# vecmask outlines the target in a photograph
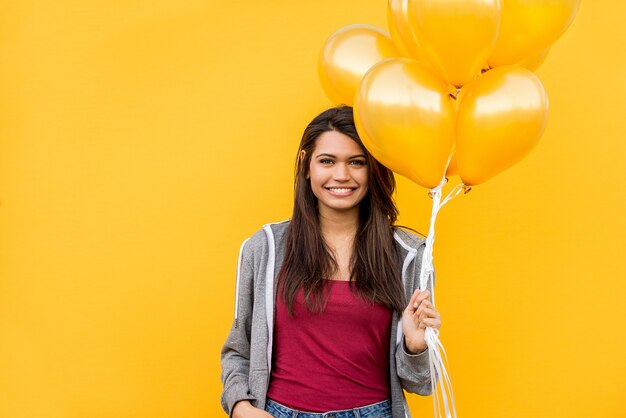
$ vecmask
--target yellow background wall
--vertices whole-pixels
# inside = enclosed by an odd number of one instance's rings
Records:
[[[385,24],[385,0],[252,1],[94,0],[1,0],[0,11],[0,418],[220,417],[219,351],[232,319],[236,258],[240,242],[265,223],[290,217],[293,161],[300,134],[310,119],[330,104],[321,91],[316,74],[317,55],[328,34],[348,23]],[[438,271],[437,304],[444,321],[441,338],[448,352],[459,417],[626,417],[625,241],[626,73],[626,8],[621,0],[585,1],[573,23],[538,72],[550,96],[550,123],[539,145],[522,163],[447,205],[439,217],[435,258]],[[425,191],[400,178],[398,196],[403,223],[426,232],[430,205]],[[431,398],[409,397],[412,411],[416,417],[432,416]]]

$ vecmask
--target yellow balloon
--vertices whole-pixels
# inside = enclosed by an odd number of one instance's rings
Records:
[[[455,152],[453,152],[451,160],[446,171],[446,177],[449,178],[453,176],[458,175],[458,172],[456,158]]]
[[[445,173],[447,163],[454,140],[454,131],[455,101],[450,95],[449,86],[416,61],[402,58],[384,60],[372,68],[363,79],[355,100],[354,112],[357,129],[367,149],[375,158],[392,170],[427,188],[433,188],[440,183]]]
[[[549,47],[533,56],[527,58],[519,62],[517,65],[528,69],[532,71],[536,71],[543,63],[547,57],[549,53],[551,48]]]
[[[403,56],[416,59],[422,61],[422,54],[419,45],[410,25],[408,13],[408,0],[388,0],[387,17],[390,35],[396,46]]]
[[[548,98],[541,82],[537,76],[528,69],[516,66],[506,66],[489,70],[462,90],[457,118],[456,159],[458,172],[463,183],[469,186],[482,183],[518,162],[529,153],[537,143],[546,126],[548,110]]]
[[[326,94],[334,103],[351,105],[361,80],[367,71],[378,62],[386,58],[401,56],[388,33],[374,26],[361,24],[347,25],[333,33],[324,44],[318,60],[318,71],[321,84]]]
[[[472,81],[485,65],[494,48],[500,25],[500,0],[408,0],[408,9],[409,19],[418,42],[426,57],[444,80],[458,87]]]
[[[580,0],[502,0],[502,19],[500,33],[495,48],[488,61],[490,68],[505,65],[516,64],[528,57],[539,54],[556,41],[569,26],[573,20],[580,6]]]

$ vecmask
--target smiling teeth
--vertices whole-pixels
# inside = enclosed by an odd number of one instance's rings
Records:
[[[329,190],[330,190],[337,193],[347,193],[352,191],[352,189],[348,188],[329,188]]]

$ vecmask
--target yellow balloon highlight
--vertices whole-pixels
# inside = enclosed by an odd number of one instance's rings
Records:
[[[321,84],[326,94],[334,103],[351,105],[359,85],[364,75],[370,68],[383,59],[400,56],[389,34],[381,29],[370,25],[357,24],[346,26],[336,31],[328,38],[323,47],[318,60],[318,72]]]
[[[537,143],[545,128],[547,121],[548,99],[542,84],[537,76],[528,69],[515,66],[505,66],[488,71],[474,82],[466,86],[461,95],[457,120],[457,131],[456,154],[458,174],[465,185],[474,185],[482,183],[518,162],[529,153]]]
[[[405,57],[417,59],[421,61],[423,60],[421,51],[419,45],[411,27],[408,14],[408,0],[388,0],[387,16],[389,31],[392,38],[397,48]]]
[[[495,48],[488,61],[490,67],[494,67],[518,63],[526,58],[539,54],[551,45],[562,35],[572,22],[580,6],[580,0],[501,0],[502,6],[502,19],[500,31]]]
[[[420,46],[431,63],[444,80],[458,87],[464,85],[473,80],[485,65],[494,48],[500,25],[500,11],[499,0],[408,0],[408,12],[410,22]]]
[[[418,62],[406,59],[388,59],[378,64],[367,73],[362,82],[355,103],[355,118],[358,130],[365,145],[372,155],[392,170],[427,188],[433,188],[441,182],[454,140],[454,126],[455,100],[450,96],[447,85]]]

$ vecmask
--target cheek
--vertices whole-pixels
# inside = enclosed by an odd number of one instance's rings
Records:
[[[323,169],[321,169],[318,167],[311,167],[309,170],[309,180],[311,180],[311,185],[313,185],[313,183],[317,184],[319,186],[325,182],[326,180],[326,176]]]
[[[318,190],[322,187],[324,183],[324,179],[322,178],[321,174],[318,170],[312,169],[309,172],[309,180],[313,191],[316,195],[318,194],[317,190]]]

